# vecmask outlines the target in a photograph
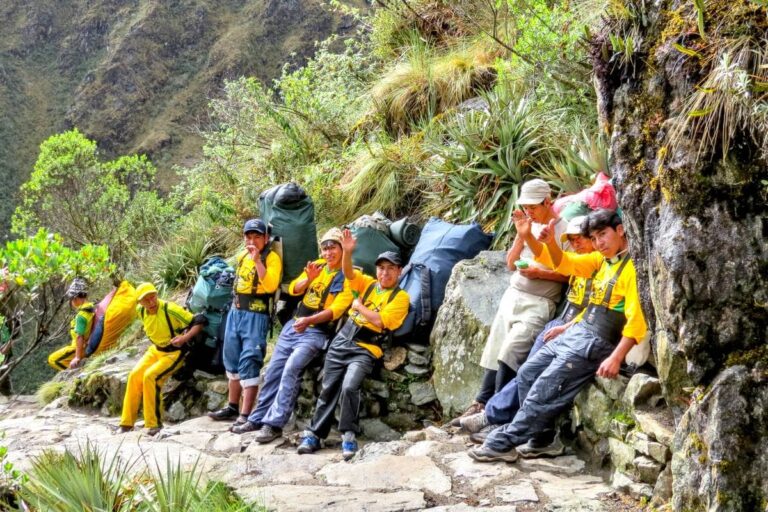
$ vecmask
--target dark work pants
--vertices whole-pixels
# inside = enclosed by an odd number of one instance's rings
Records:
[[[491,398],[495,392],[497,370],[484,369],[484,372],[480,390],[475,398],[476,402],[486,404]]]
[[[323,380],[314,415],[309,430],[320,438],[328,437],[334,418],[334,412],[338,402],[340,406],[338,430],[343,433],[349,431],[359,433],[359,413],[361,389],[363,381],[372,371],[376,360],[372,353],[353,342],[338,334],[332,342],[326,355],[323,370]]]
[[[596,371],[600,365],[614,350],[614,345],[602,339],[581,325],[577,323],[557,339],[547,344],[533,356],[527,360],[521,368],[517,378],[519,399],[522,404],[513,421],[495,430],[489,434],[484,444],[495,451],[506,452],[548,430],[557,416],[569,408],[580,389],[594,378]]]
[[[499,390],[486,403],[485,411],[490,424],[500,425],[510,423],[513,419],[520,407],[517,376]],[[563,325],[564,321],[558,318],[548,322],[537,337],[528,358],[532,358],[546,343],[544,340],[544,335],[550,328]]]

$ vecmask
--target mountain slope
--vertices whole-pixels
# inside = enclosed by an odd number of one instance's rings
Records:
[[[35,160],[38,146],[47,136],[75,125],[109,155],[137,152],[148,153],[160,167],[161,183],[167,187],[173,180],[172,165],[192,162],[200,155],[200,139],[189,127],[204,124],[207,99],[218,94],[223,80],[249,74],[268,82],[278,76],[284,63],[301,63],[314,52],[314,42],[351,29],[351,21],[329,11],[322,0],[174,0],[61,0],[54,2],[13,0],[0,4],[0,143],[0,183],[9,198],[28,175]],[[6,199],[0,207],[0,230],[5,231],[14,202]],[[347,2],[364,6],[364,1]]]

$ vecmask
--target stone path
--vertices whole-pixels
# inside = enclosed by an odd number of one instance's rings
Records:
[[[113,433],[117,420],[70,409],[55,402],[42,409],[26,396],[0,404],[0,430],[6,434],[0,443],[8,447],[11,460],[22,468],[29,467],[31,459],[45,449],[76,450],[86,442],[94,443],[107,453],[118,453],[125,458],[143,460],[149,468],[165,467],[166,460],[178,461],[191,468],[196,463],[206,477],[225,482],[246,499],[265,504],[271,511],[385,511],[429,510],[435,512],[466,512],[478,510],[501,512],[552,510],[583,511],[640,510],[631,500],[617,494],[599,477],[586,472],[584,462],[574,455],[515,463],[476,463],[467,456],[467,437],[433,427],[408,433],[398,441],[366,443],[351,462],[343,462],[338,446],[332,446],[312,455],[298,455],[295,450],[296,434],[265,445],[252,444],[253,433],[240,436],[227,432],[227,426],[202,417],[167,427],[154,439],[139,431],[118,435]]]

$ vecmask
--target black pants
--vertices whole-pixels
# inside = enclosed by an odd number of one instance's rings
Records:
[[[499,392],[502,389],[516,376],[516,372],[504,363],[499,360],[499,370],[493,370],[485,369],[484,372],[480,390],[476,396],[475,400],[480,403],[484,404],[488,402],[494,394]]]
[[[359,419],[360,397],[363,380],[372,372],[376,360],[370,352],[342,336],[338,335],[332,342],[326,355],[323,371],[324,375],[320,394],[309,430],[321,439],[327,437],[334,419],[334,412],[338,402],[340,406],[338,430],[343,433],[349,431],[359,433]]]

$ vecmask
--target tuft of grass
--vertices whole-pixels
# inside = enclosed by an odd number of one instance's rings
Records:
[[[403,57],[372,89],[371,97],[386,130],[391,135],[396,136],[410,133],[417,126],[466,100],[492,88],[496,81],[495,61],[497,54],[479,46],[456,49],[441,53],[419,41],[414,41],[410,49]]]
[[[346,199],[346,213],[348,217],[380,211],[391,218],[397,218],[401,216],[416,213],[421,202],[422,196],[420,188],[422,182],[421,175],[427,155],[423,148],[422,134],[418,134],[408,137],[404,137],[396,141],[391,141],[385,136],[378,142],[370,144],[358,157],[344,176],[341,187]]]
[[[44,406],[50,403],[59,397],[65,395],[65,389],[68,383],[56,381],[50,381],[41,384],[36,393],[36,398],[39,405]]]
[[[720,152],[724,162],[738,134],[747,133],[756,143],[765,147],[768,140],[768,105],[765,93],[768,87],[768,42],[748,35],[725,40],[713,35],[712,42],[707,50],[697,57],[708,71],[705,77],[689,96],[669,133],[668,144],[671,150],[694,141],[697,161],[705,154]]]

